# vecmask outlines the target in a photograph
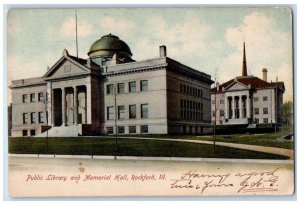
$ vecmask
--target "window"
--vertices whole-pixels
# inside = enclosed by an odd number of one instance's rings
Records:
[[[113,134],[113,127],[107,127],[107,134]]]
[[[30,130],[30,136],[35,136],[35,130]]]
[[[212,116],[215,117],[215,111],[212,111]]]
[[[254,112],[257,116],[259,113],[259,108],[255,108],[254,111]]]
[[[129,105],[129,119],[133,119],[136,118],[136,105]]]
[[[36,114],[37,113],[33,112],[31,114],[31,124],[35,124],[36,122]]]
[[[125,129],[124,126],[118,126],[118,133],[120,134],[124,134],[125,133]]]
[[[224,114],[224,110],[220,110],[220,116],[222,116],[223,118]]]
[[[44,123],[44,112],[40,112],[38,113],[39,115],[39,123]]]
[[[183,86],[184,85],[180,84],[180,93],[184,92],[183,91]]]
[[[135,81],[133,82],[129,82],[129,92],[133,93],[136,92],[136,82]]]
[[[125,119],[125,106],[121,105],[123,106],[118,106],[118,119]]]
[[[141,107],[141,118],[148,118],[148,104],[142,104]]]
[[[263,114],[268,114],[268,108],[263,108]]]
[[[263,123],[268,123],[268,118],[263,118]]]
[[[35,93],[31,93],[33,94],[30,94],[30,100],[31,102],[35,102],[36,101],[36,97]]]
[[[123,83],[118,83],[118,93],[125,93],[125,84]]]
[[[22,99],[23,103],[28,103],[28,94],[23,94]]]
[[[27,113],[23,113],[23,124],[28,124],[28,120],[29,114]]]
[[[255,124],[259,124],[259,119],[257,118],[255,118],[254,121]]]
[[[220,100],[220,104],[224,104],[224,100]]]
[[[27,130],[22,130],[22,136],[28,136],[28,134]]]
[[[44,100],[44,94],[45,93],[41,92],[39,93],[38,94],[38,101],[40,102]]]
[[[114,108],[112,105],[111,107],[107,107],[107,120],[111,120],[114,119]]]
[[[129,133],[131,134],[136,133],[136,126],[129,126]]]
[[[148,91],[148,80],[144,80],[140,81],[141,92],[142,91]]]
[[[264,96],[263,99],[263,101],[268,101],[268,96]]]
[[[148,125],[141,125],[141,133],[148,133]]]
[[[259,101],[259,97],[254,97],[254,101]]]
[[[108,84],[106,87],[106,93],[107,95],[111,95],[115,93],[113,91],[114,89],[114,85],[112,84]]]

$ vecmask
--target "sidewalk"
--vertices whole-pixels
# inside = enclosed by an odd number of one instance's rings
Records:
[[[294,150],[287,149],[274,147],[269,147],[256,145],[240,144],[234,143],[220,142],[216,142],[216,145],[221,146],[231,147],[234,148],[248,150],[254,151],[267,153],[280,155],[289,157],[291,159],[295,158],[294,157]],[[156,140],[167,141],[186,142],[192,143],[207,144],[213,144],[213,141],[195,140],[178,139],[160,138],[156,138],[136,137],[117,137],[120,138],[140,139],[147,140]]]
[[[280,160],[258,159],[242,159],[220,158],[196,158],[174,157],[148,157],[126,156],[117,156],[117,160],[127,160],[150,161],[168,161],[181,162],[179,161],[188,162],[200,162],[223,163],[251,163],[272,164],[294,164],[293,160]],[[82,159],[103,160],[115,160],[114,156],[98,155],[64,155],[42,154],[8,154],[9,157],[16,158],[14,157],[21,158],[43,158],[66,159]]]

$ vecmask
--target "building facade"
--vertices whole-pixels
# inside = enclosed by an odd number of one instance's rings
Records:
[[[245,49],[245,42],[244,45],[244,51],[243,58],[242,75],[228,81],[222,84],[216,83],[216,86],[211,91],[211,97],[212,123],[216,122],[216,125],[248,124],[253,127],[258,124],[268,124],[281,123],[283,114],[283,95],[285,91],[284,82],[267,82],[267,70],[265,67],[262,71],[263,75],[263,79],[253,76],[248,76],[247,73],[246,54]]]
[[[213,82],[209,75],[191,68],[167,57],[167,51],[165,46],[160,46],[158,58],[140,61],[133,60],[131,51],[127,44],[116,36],[109,34],[94,42],[88,52],[89,58],[83,59],[70,55],[67,50],[63,50],[63,55],[42,77],[12,81],[11,87],[12,91],[12,136],[77,136],[88,135],[119,134],[166,134],[183,133],[198,134],[211,132],[210,87]]]

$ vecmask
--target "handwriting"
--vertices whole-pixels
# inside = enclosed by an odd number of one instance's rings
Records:
[[[267,192],[271,192],[278,191],[278,185],[279,177],[277,174],[278,168],[268,171],[264,171],[260,172],[258,171],[231,173],[217,173],[219,174],[211,173],[203,173],[195,171],[189,171],[182,174],[177,178],[173,179],[170,179],[170,189],[192,189],[199,190],[201,194],[202,194],[209,190],[214,189],[219,189],[216,191],[221,191],[225,189],[230,189],[231,192],[244,193]]]
[[[180,178],[178,179],[170,179],[174,182],[170,184],[172,189],[177,188],[184,189],[182,188],[189,189],[200,189],[202,194],[209,188],[231,187],[233,186],[233,184],[229,182],[229,183],[224,182],[227,180],[230,175],[230,173],[222,174],[206,174],[198,173],[195,171],[189,171],[183,174],[182,174]]]
[[[240,184],[240,185],[241,186],[237,193],[244,192],[254,192],[273,191],[277,191],[277,188],[273,188],[276,186],[276,182],[278,181],[278,176],[274,174],[277,172],[279,168],[277,168],[271,171],[261,172],[260,172],[238,173],[234,175],[243,179],[243,180]]]

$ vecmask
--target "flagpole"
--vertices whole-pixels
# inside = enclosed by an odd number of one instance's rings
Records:
[[[78,32],[77,23],[77,10],[75,10],[75,16],[76,30],[76,55],[78,59],[78,34],[77,30]]]

